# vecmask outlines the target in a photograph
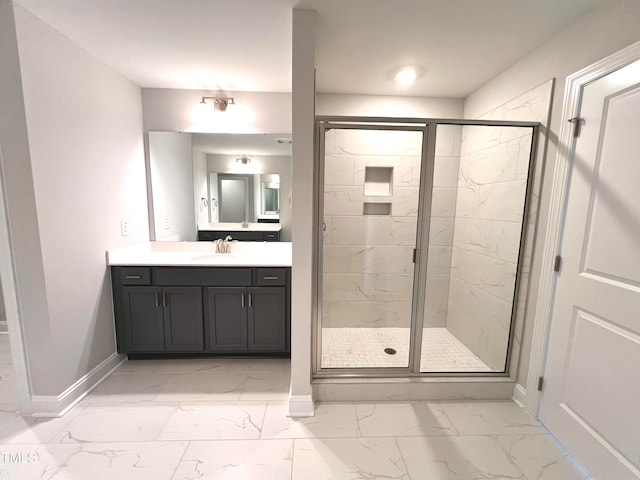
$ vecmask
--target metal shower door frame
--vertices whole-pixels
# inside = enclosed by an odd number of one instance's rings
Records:
[[[315,280],[312,334],[312,374],[314,378],[336,378],[365,377],[374,378],[397,377],[508,377],[518,297],[530,203],[539,126],[539,122],[523,122],[430,118],[398,118],[376,117],[316,116],[315,170],[314,196],[317,230],[314,261]],[[428,242],[430,227],[437,130],[438,125],[522,127],[532,128],[532,135],[518,259],[505,366],[502,372],[420,372],[428,259]],[[323,295],[324,172],[325,154],[325,132],[333,129],[416,131],[422,132],[421,158],[415,254],[410,333],[408,367],[342,368],[322,368],[322,317]]]

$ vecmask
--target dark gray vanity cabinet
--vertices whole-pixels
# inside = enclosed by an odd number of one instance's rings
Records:
[[[221,287],[212,287],[207,289],[208,316],[207,314],[209,331],[207,348],[215,352],[283,352],[288,351],[287,344],[288,322],[282,320],[287,318],[287,289],[283,287],[257,287],[243,288]]]
[[[202,301],[202,287],[163,287],[165,351],[170,352],[202,352],[204,348],[204,335],[202,325],[203,312]]]
[[[208,313],[207,318],[208,333],[207,338],[207,348],[214,352],[230,352],[247,351],[248,340],[247,335],[247,293],[246,288],[228,287],[208,287],[207,292]]]
[[[267,231],[245,230],[238,231],[204,230],[198,230],[198,241],[213,241],[219,239],[226,239],[229,235],[233,240],[242,241],[257,241],[280,242],[280,231]]]
[[[255,287],[249,289],[248,344],[248,351],[270,352],[285,351],[287,344],[287,331],[286,324],[277,320],[286,316],[287,305],[286,289],[282,287]]]
[[[111,267],[118,351],[135,357],[183,354],[287,354],[290,350],[290,268],[208,267]]]
[[[123,334],[119,341],[124,347],[124,351],[131,352],[152,352],[163,351],[165,343],[163,310],[159,306],[158,298],[163,289],[157,287],[125,286],[122,290],[122,317]]]
[[[164,287],[123,286],[122,291],[124,334],[124,346],[126,352],[198,352],[204,350],[204,342],[202,324],[202,295],[201,288],[195,287]]]

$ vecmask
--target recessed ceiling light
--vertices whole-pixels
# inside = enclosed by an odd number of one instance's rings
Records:
[[[404,67],[397,71],[394,78],[397,83],[402,86],[409,86],[415,81],[418,76],[418,72],[416,67],[410,66],[408,67]]]

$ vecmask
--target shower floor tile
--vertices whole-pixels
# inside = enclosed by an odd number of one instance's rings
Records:
[[[408,367],[409,337],[410,332],[408,328],[323,328],[322,339],[322,368],[364,368],[387,367]],[[490,371],[492,370],[445,328],[425,328],[423,333],[421,368],[422,372],[467,372]],[[385,348],[392,348],[397,351],[393,356],[384,352]]]

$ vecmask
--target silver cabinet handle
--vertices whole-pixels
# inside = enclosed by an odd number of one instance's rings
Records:
[[[164,291],[162,295],[163,297],[163,306],[166,307],[168,306],[168,294],[165,292]]]
[[[159,294],[157,291],[155,294],[155,306],[158,307],[160,306]]]
[[[246,294],[242,293],[242,307],[245,307],[245,295]]]
[[[252,307],[252,295],[253,294],[249,293],[249,307]]]
[[[125,279],[142,279],[142,276],[140,275],[127,275],[126,274]]]
[[[263,279],[266,280],[278,280],[279,277],[277,276],[264,276]]]

